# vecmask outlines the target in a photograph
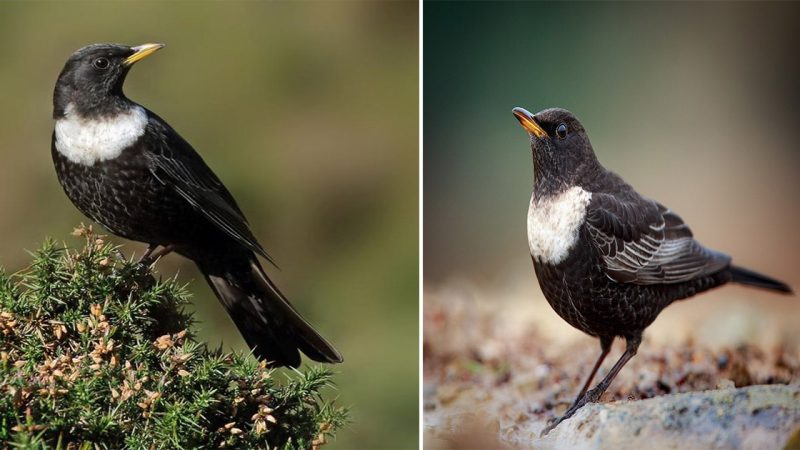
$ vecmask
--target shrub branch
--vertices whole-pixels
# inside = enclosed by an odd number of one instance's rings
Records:
[[[347,422],[347,411],[324,398],[321,392],[333,382],[330,369],[312,366],[303,371],[272,371],[250,355],[210,349],[195,340],[192,316],[183,310],[189,299],[188,290],[173,279],[157,280],[147,268],[123,257],[119,249],[83,226],[73,233],[84,240],[83,247],[75,250],[49,239],[34,253],[31,267],[12,275],[0,271],[0,447],[81,449],[86,448],[180,449],[187,448],[248,448],[299,449],[318,448]]]

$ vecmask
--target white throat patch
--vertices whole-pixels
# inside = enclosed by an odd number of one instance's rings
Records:
[[[566,257],[578,238],[578,230],[583,223],[586,213],[586,207],[590,202],[592,194],[577,186],[562,193],[536,200],[532,196],[528,214],[527,230],[530,253],[537,262],[555,265],[563,261]]]
[[[97,162],[114,158],[120,155],[124,149],[132,145],[138,138],[144,134],[148,120],[145,110],[137,105],[127,112],[121,113],[114,117],[94,119],[83,118],[74,111],[73,105],[69,104],[65,111],[65,117],[58,119],[55,124],[55,146],[58,152],[74,163],[91,166]]]

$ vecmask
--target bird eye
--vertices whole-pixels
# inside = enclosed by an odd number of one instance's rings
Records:
[[[93,61],[93,66],[98,69],[103,70],[107,69],[108,68],[110,64],[108,59],[104,58],[100,57],[102,58],[98,58]]]
[[[562,123],[558,125],[556,129],[556,133],[559,139],[563,139],[567,136],[567,132],[568,132],[566,124]]]

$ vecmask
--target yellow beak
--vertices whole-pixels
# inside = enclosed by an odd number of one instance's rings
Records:
[[[140,60],[145,58],[158,50],[164,47],[166,45],[159,43],[149,43],[134,47],[133,46],[134,53],[123,61],[123,64],[127,66],[134,64]]]
[[[542,138],[547,136],[547,134],[535,120],[533,116],[530,112],[523,108],[516,107],[511,111],[517,119],[518,119],[524,129],[533,134],[538,138]]]

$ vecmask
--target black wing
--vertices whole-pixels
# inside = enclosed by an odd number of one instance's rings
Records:
[[[691,231],[678,215],[656,202],[644,199],[625,201],[606,193],[593,193],[587,212],[586,223],[595,248],[599,251],[606,266],[606,275],[617,282],[640,284],[667,284],[683,282],[721,270],[730,264],[730,257],[704,247],[694,239]]]
[[[248,225],[247,221],[231,194],[193,148],[165,122],[149,110],[150,120],[147,132],[155,134],[154,144],[147,154],[151,171],[158,180],[172,188],[216,226],[245,247],[261,255],[274,265],[274,262],[254,236]]]

